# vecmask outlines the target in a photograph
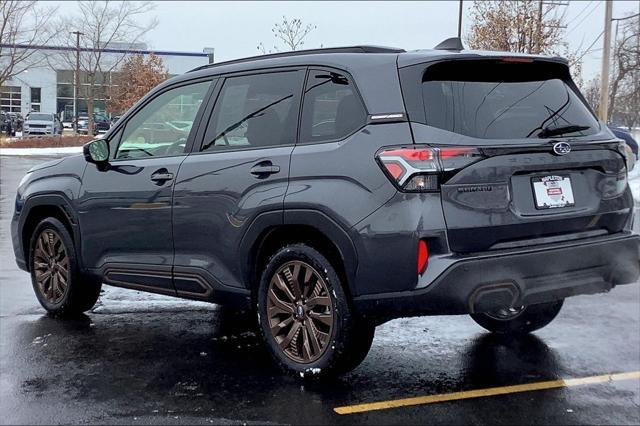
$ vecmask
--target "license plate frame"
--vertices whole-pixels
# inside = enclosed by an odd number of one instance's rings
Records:
[[[532,177],[531,180],[532,190],[536,209],[543,210],[572,207],[575,206],[575,199],[572,186],[571,177],[567,175],[547,175]]]

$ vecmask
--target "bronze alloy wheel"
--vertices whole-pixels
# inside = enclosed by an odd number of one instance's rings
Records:
[[[292,360],[299,363],[310,363],[318,359],[325,351],[331,339],[334,320],[334,310],[333,305],[326,282],[315,269],[305,262],[295,260],[288,262],[281,266],[273,276],[268,286],[267,303],[267,312],[271,333],[280,349]]]
[[[65,247],[59,234],[52,229],[46,229],[39,235],[34,252],[33,264],[35,279],[41,294],[45,298],[48,303],[55,304],[59,303],[64,297],[68,288],[69,276],[69,259]]]

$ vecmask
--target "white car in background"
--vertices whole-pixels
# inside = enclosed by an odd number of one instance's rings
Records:
[[[23,125],[23,137],[26,137],[36,135],[58,135],[62,134],[62,125],[55,113],[46,113],[32,112],[27,115]]]

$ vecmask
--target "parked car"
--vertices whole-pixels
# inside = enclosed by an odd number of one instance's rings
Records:
[[[114,115],[113,117],[112,115],[110,122],[110,126],[113,127],[118,121],[121,117],[121,115]]]
[[[93,135],[107,132],[111,126],[109,119],[102,115],[98,114],[94,114],[93,132],[92,133]],[[87,115],[82,115],[78,117],[78,125],[77,129],[78,133],[85,134],[89,134],[88,130],[89,120]]]
[[[6,115],[4,111],[0,111],[0,133],[4,134],[7,130],[7,124],[9,119],[7,115]]]
[[[638,143],[633,137],[630,132],[620,127],[609,126],[609,128],[614,135],[624,141],[632,152],[634,157],[634,161],[638,159]]]
[[[277,364],[294,375],[330,375],[352,370],[367,356],[376,326],[394,318],[422,315],[468,314],[490,332],[515,336],[542,328],[555,318],[567,297],[608,291],[616,285],[635,283],[640,275],[639,236],[631,231],[633,199],[627,183],[625,148],[590,111],[570,77],[567,61],[556,57],[461,50],[459,40],[448,40],[432,50],[417,51],[363,46],[279,53],[204,66],[160,84],[125,114],[104,136],[85,145],[84,155],[55,160],[33,168],[19,185],[11,227],[16,260],[21,268],[30,272],[37,299],[53,315],[68,315],[92,308],[104,284],[254,309],[265,344]]]
[[[64,129],[73,129],[74,127],[74,118],[72,117],[65,117],[62,121],[63,130]]]
[[[50,113],[32,112],[27,115],[23,125],[23,136],[44,135],[58,135],[62,134],[62,125],[56,114]]]

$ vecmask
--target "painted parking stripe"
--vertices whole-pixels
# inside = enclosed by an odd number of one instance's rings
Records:
[[[403,407],[466,399],[479,398],[500,395],[569,387],[626,380],[640,379],[640,371],[629,372],[586,377],[581,378],[563,379],[508,386],[481,389],[451,393],[392,400],[338,407],[333,409],[335,412],[342,415],[360,413],[372,411]]]

